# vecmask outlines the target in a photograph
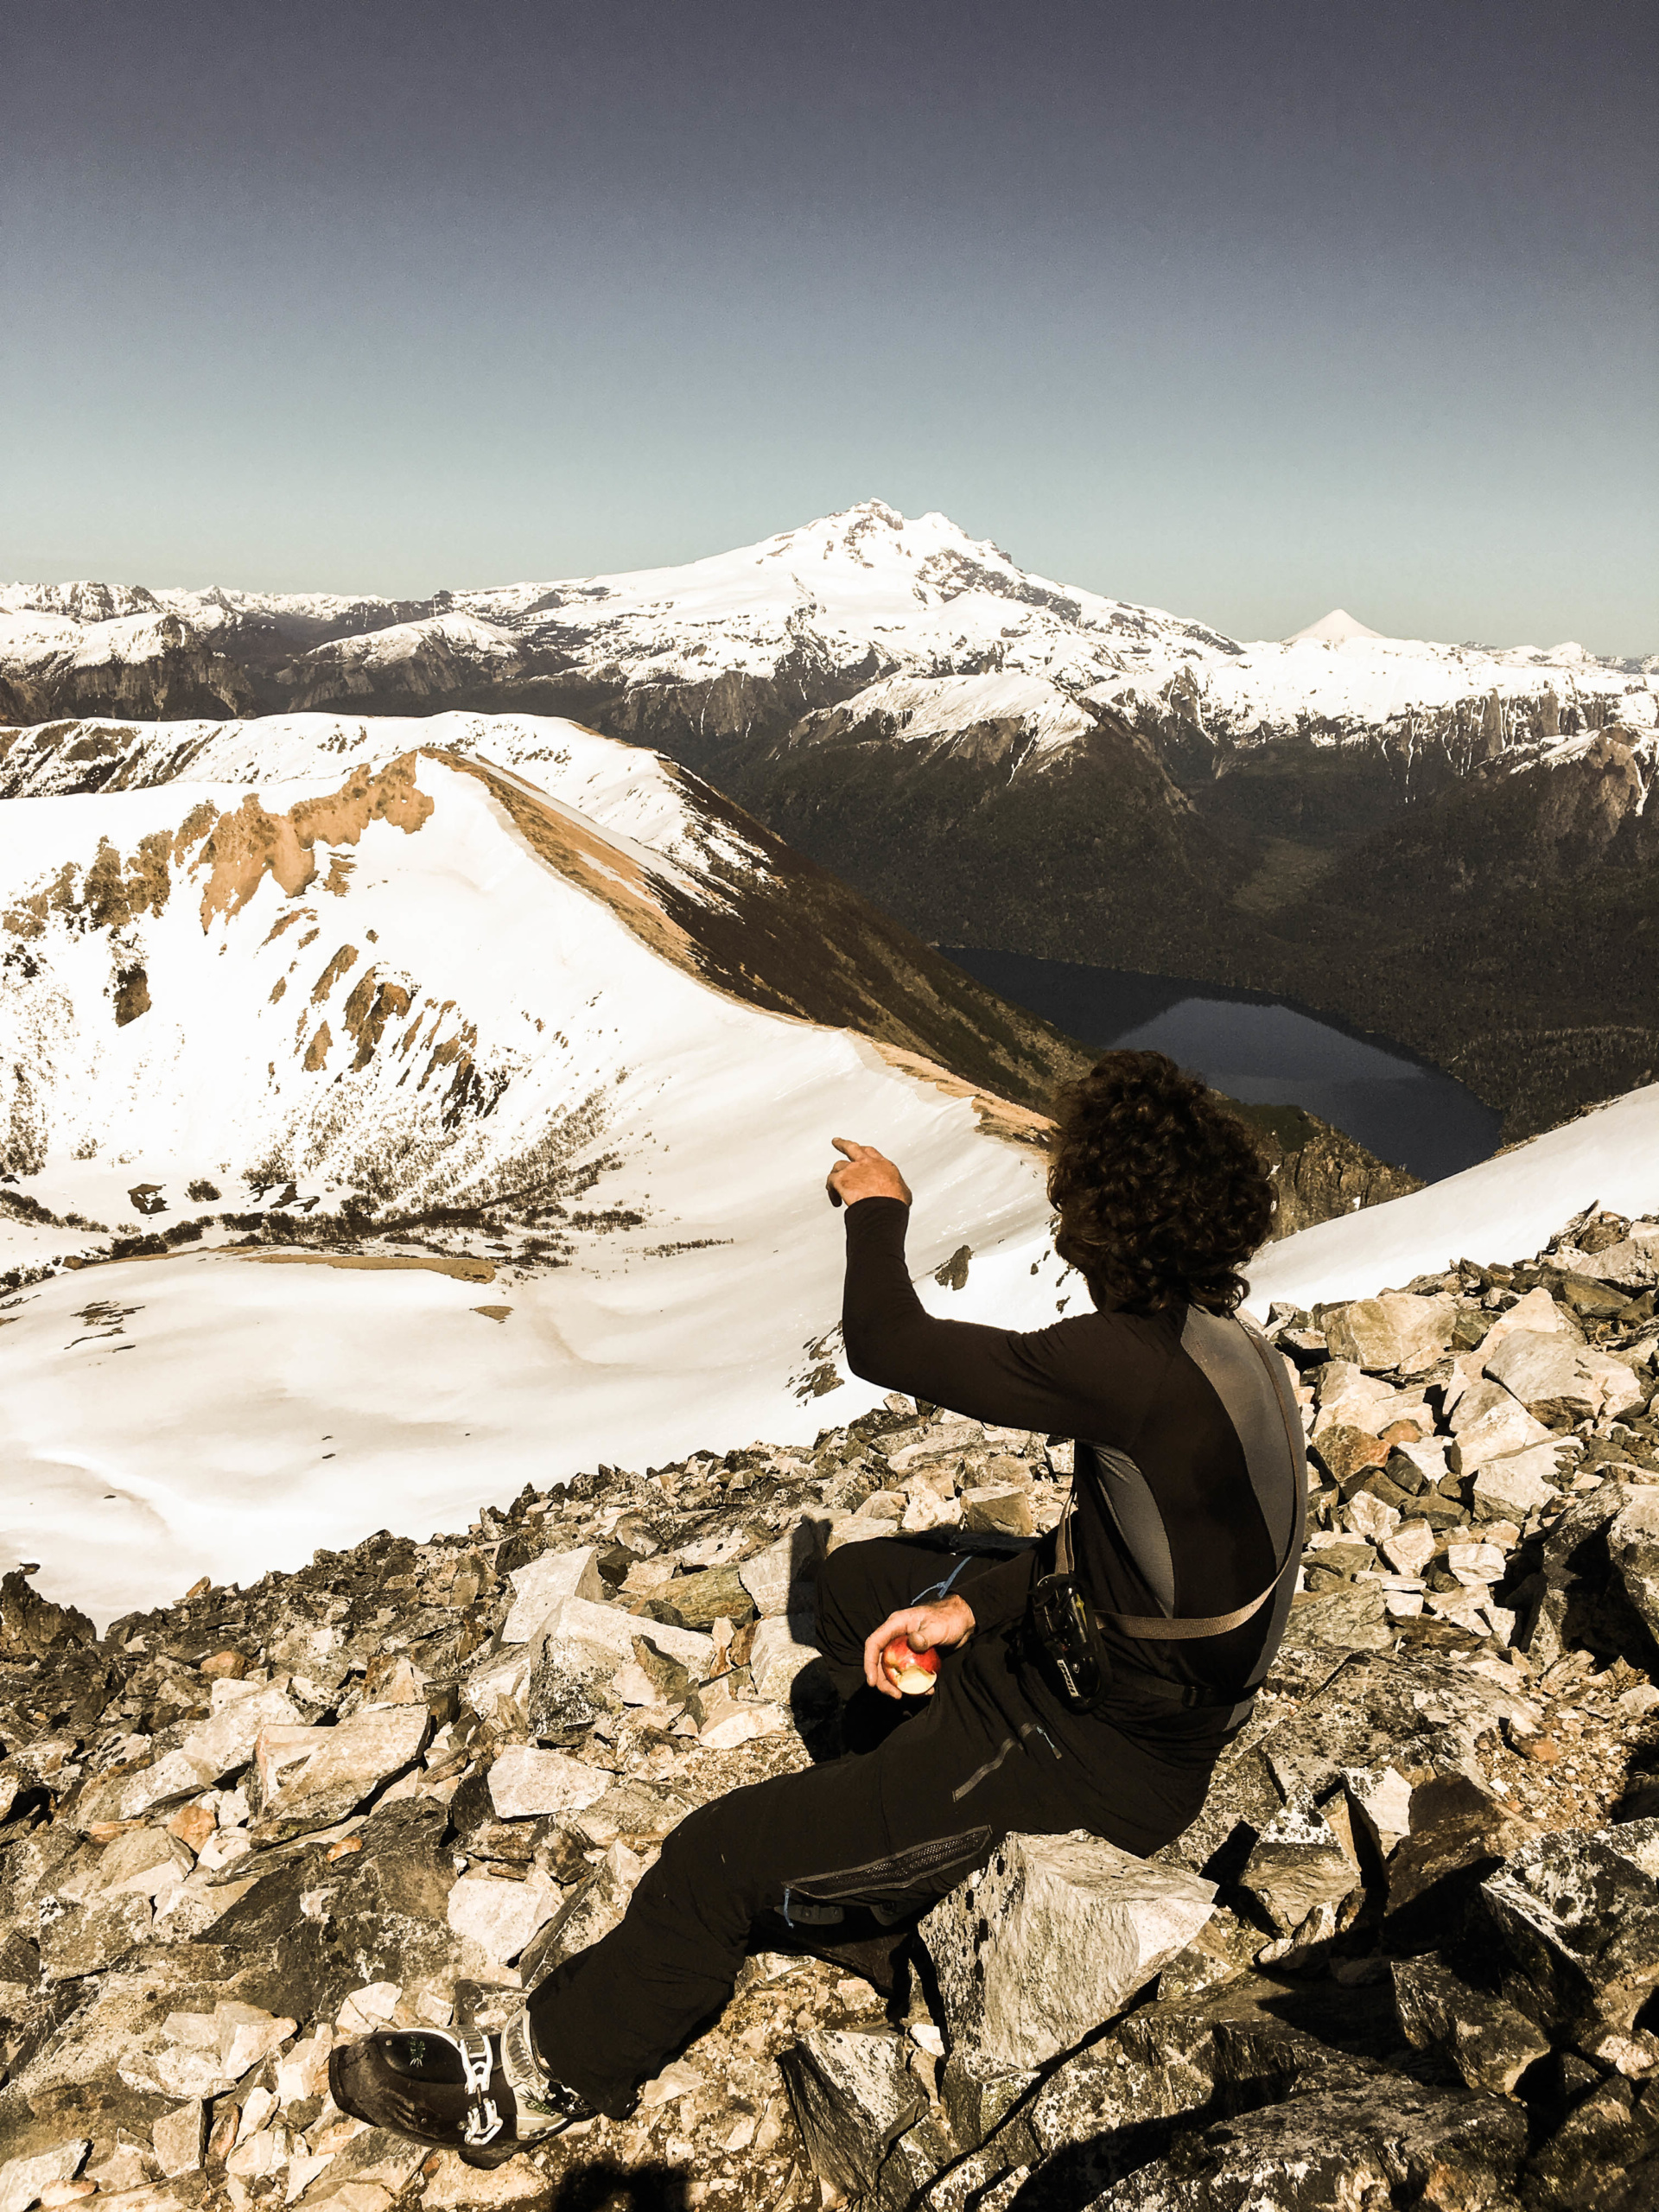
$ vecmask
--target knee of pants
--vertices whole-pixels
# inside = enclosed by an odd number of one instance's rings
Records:
[[[861,1660],[865,1638],[879,1624],[872,1611],[868,1592],[868,1576],[856,1556],[862,1547],[849,1544],[823,1560],[817,1584],[817,1622],[821,1646],[831,1659],[846,1663]]]
[[[757,1900],[766,1884],[764,1825],[757,1834],[757,1823],[741,1810],[741,1790],[692,1810],[665,1838],[657,1866],[646,1878],[679,1909],[691,1908],[704,1923],[714,1924],[727,1917],[747,1923],[759,1909]]]

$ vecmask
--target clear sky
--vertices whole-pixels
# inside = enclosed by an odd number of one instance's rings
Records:
[[[442,0],[8,2],[0,19],[0,575],[399,593],[673,563],[759,537],[868,497],[947,514],[1039,573],[1204,619],[1238,636],[1282,635],[1338,603],[1390,633],[1659,650],[1655,16],[1645,3],[1370,0]]]

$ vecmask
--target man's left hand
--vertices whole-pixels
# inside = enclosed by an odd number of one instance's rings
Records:
[[[885,1648],[899,1636],[906,1637],[913,1650],[950,1648],[964,1644],[974,1630],[975,1617],[965,1599],[953,1594],[942,1599],[914,1605],[893,1613],[868,1639],[864,1649],[864,1672],[868,1684],[894,1700],[902,1695],[881,1662]]]

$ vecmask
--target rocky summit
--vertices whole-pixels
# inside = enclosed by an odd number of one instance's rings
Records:
[[[899,1397],[804,1448],[702,1452],[639,1474],[607,1465],[425,1544],[387,1533],[244,1589],[209,1585],[106,1629],[37,1596],[23,1564],[0,1585],[0,2212],[91,2200],[132,2212],[261,2208],[854,2207],[869,2212],[1639,2212],[1659,2201],[1659,1224],[1590,1212],[1522,1263],[1472,1262],[1334,1306],[1274,1309],[1270,1333],[1295,1364],[1310,1448],[1310,1529],[1288,1636],[1193,1827],[1146,1863],[1093,1838],[1016,1836],[922,1921],[908,1966],[889,1990],[817,1958],[758,1952],[723,2016],[650,2082],[628,2122],[596,2121],[486,2174],[345,2118],[327,2094],[330,2047],[381,2024],[499,2023],[543,1972],[613,1926],[667,1831],[693,1806],[838,1750],[836,1708],[814,1645],[813,1581],[829,1551],[875,1535],[1007,1551],[1053,1527],[1070,1469],[1065,1440],[982,1425]]]

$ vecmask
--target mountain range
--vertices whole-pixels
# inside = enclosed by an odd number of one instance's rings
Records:
[[[109,723],[209,721],[308,709],[371,716],[451,711],[558,715],[688,765],[920,937],[1281,993],[1417,1049],[1506,1112],[1510,1139],[1647,1078],[1659,1058],[1649,977],[1659,938],[1652,813],[1659,660],[1599,658],[1573,645],[1503,649],[1386,639],[1339,609],[1283,643],[1241,644],[1209,626],[1041,579],[937,513],[910,520],[875,501],[745,548],[674,569],[435,594],[424,601],[75,583],[0,589],[0,708],[18,727],[0,735],[0,790],[10,795],[103,789],[156,772],[156,746]],[[180,731],[175,773],[206,738]]]

